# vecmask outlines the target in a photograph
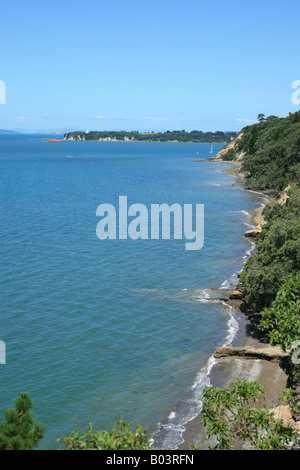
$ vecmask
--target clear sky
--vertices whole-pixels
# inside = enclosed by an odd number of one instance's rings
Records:
[[[256,119],[258,113],[283,115],[300,108],[291,102],[293,80],[300,80],[300,47],[299,34],[300,0],[218,0],[214,1],[190,0],[85,0],[52,0],[48,2],[41,0],[11,0],[0,5],[0,78],[6,85],[6,104],[0,104],[0,129],[103,130],[165,130],[169,129],[204,130],[239,130]]]

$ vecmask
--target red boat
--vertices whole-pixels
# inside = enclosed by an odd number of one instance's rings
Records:
[[[48,142],[62,142],[62,140],[53,139],[49,139],[49,140],[46,141]]]

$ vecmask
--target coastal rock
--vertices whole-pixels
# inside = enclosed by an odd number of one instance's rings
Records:
[[[294,423],[294,421],[292,418],[292,414],[289,406],[285,405],[282,405],[275,408],[270,409],[269,411],[273,413],[274,413],[274,418],[277,420],[282,420],[283,424],[286,426],[289,424]]]
[[[254,347],[222,347],[217,349],[214,355],[215,358],[228,357],[234,357],[256,359],[260,359],[272,361],[278,361],[279,359],[288,355],[288,353],[282,351],[280,347],[252,348]]]
[[[300,421],[296,421],[293,419],[292,412],[290,407],[286,405],[281,405],[275,408],[269,409],[270,412],[274,413],[274,419],[282,421],[283,425],[286,426],[290,425],[291,427],[297,431],[300,431]]]
[[[222,160],[224,155],[230,150],[236,150],[236,145],[238,141],[242,138],[243,134],[243,132],[240,132],[236,138],[232,138],[232,140],[220,150],[217,154],[215,158],[215,160]],[[239,151],[237,151],[236,154],[237,161],[241,161],[243,157],[245,154],[245,152]]]
[[[282,192],[280,197],[278,201],[278,203],[282,205],[286,203],[287,199],[289,199],[288,192],[291,189],[292,185],[293,184],[289,184]]]
[[[256,226],[254,229],[253,229],[246,231],[245,234],[246,237],[254,238],[258,237],[256,236],[261,233],[262,229],[261,225]]]
[[[205,301],[213,303],[214,302],[225,302],[227,299],[227,297],[223,296],[225,297],[215,297],[207,299],[208,298],[195,297],[191,297],[190,300],[192,301],[201,302]]]
[[[239,282],[234,291],[230,293],[229,298],[229,300],[242,300],[243,298],[243,293],[245,289],[243,285]]]
[[[234,300],[242,300],[243,295],[241,291],[240,290],[236,290],[234,291],[230,294],[229,299]]]

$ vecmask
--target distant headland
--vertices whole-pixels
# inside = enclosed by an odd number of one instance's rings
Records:
[[[220,131],[214,132],[205,132],[194,130],[190,132],[186,132],[185,130],[178,131],[174,130],[175,131],[141,133],[137,131],[132,131],[128,132],[124,131],[80,131],[68,132],[64,134],[64,140],[87,141],[123,142],[165,142],[198,143],[228,143],[237,136],[237,132],[224,132]]]

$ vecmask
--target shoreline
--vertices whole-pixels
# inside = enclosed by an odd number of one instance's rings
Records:
[[[281,399],[282,393],[286,388],[287,376],[279,366],[278,362],[273,362],[262,359],[255,359],[231,357],[223,357],[216,359],[209,375],[210,382],[210,386],[222,388],[226,388],[234,379],[251,381],[256,380],[264,386],[265,390],[265,403],[268,408],[275,408],[284,404]],[[234,309],[234,315],[238,322],[238,330],[230,346],[261,348],[267,348],[271,346],[257,331],[255,327],[251,323],[246,314],[241,311],[239,307],[240,301],[235,302],[229,300],[226,304]],[[204,427],[201,423],[201,410],[198,415],[186,424],[182,436],[183,442],[176,448],[179,450],[190,450],[190,445],[197,446],[201,446],[201,450],[208,450],[209,446],[214,445],[213,439],[207,440],[204,434]],[[250,216],[249,226],[261,226],[264,222],[262,212],[265,206],[269,202],[269,198],[262,192],[257,192],[265,196],[268,202],[265,202],[259,207],[248,211]],[[240,172],[241,162],[229,162],[218,159],[213,160],[221,163],[232,164],[231,168],[224,170],[229,174],[236,176],[236,183],[242,186],[244,180],[243,176]],[[248,240],[253,244],[253,240]]]
[[[174,140],[162,141],[156,140],[158,141],[140,140],[109,140],[89,139],[91,140],[85,139],[71,139],[73,138],[68,139],[64,138],[62,142],[99,142],[104,143],[102,142],[109,143],[162,143],[160,144],[169,143],[190,144],[206,144],[210,145],[212,144],[221,145],[225,145],[229,144],[225,142],[208,142],[186,141],[178,141]]]

